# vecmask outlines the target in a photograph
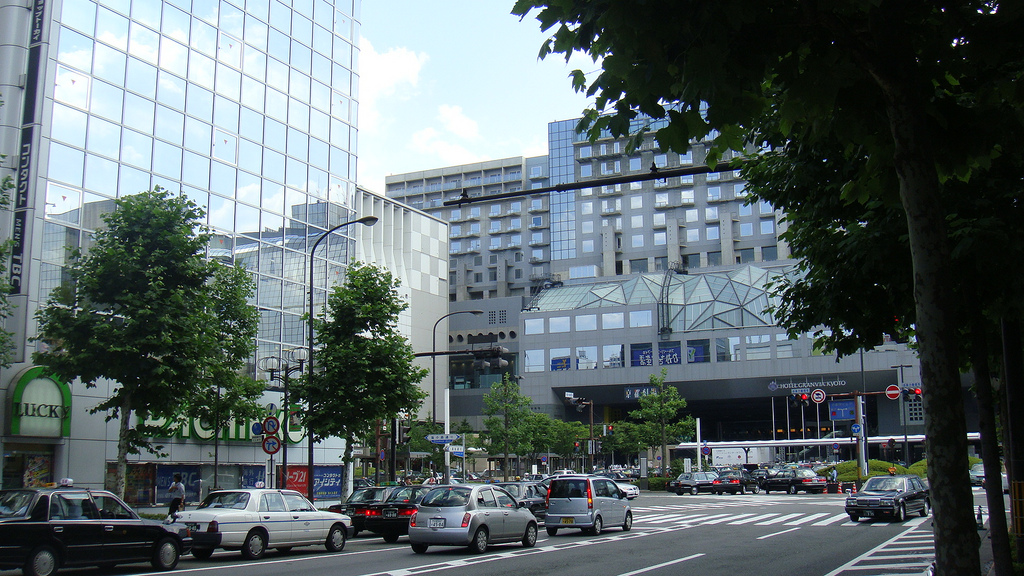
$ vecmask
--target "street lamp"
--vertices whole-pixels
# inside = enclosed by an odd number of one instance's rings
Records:
[[[434,324],[432,330],[432,344],[431,351],[436,354],[431,354],[432,368],[431,366],[432,384],[431,407],[431,422],[436,424],[437,398],[436,359],[437,348],[436,341],[436,330],[441,321],[453,315],[469,313],[477,316],[481,315],[485,312],[481,310],[465,310],[459,311],[451,312],[440,317]],[[450,477],[450,453],[445,445],[443,483],[448,484]],[[444,430],[445,434],[450,433],[450,419],[446,411],[444,425]]]
[[[287,489],[288,467],[287,447],[290,441],[289,437],[290,425],[289,380],[293,373],[302,373],[304,364],[308,357],[308,351],[304,348],[284,350],[283,354],[284,358],[272,356],[262,358],[257,361],[257,367],[261,370],[270,374],[269,381],[281,381],[283,386],[283,402],[284,412],[281,426],[282,434],[282,476],[284,485]],[[291,361],[298,364],[292,366]]]
[[[321,234],[314,242],[309,253],[308,318],[309,378],[311,382],[314,375],[313,367],[314,329],[314,288],[315,252],[320,243],[332,233],[344,227],[357,223],[372,227],[378,220],[378,217],[370,215],[338,224]],[[314,501],[314,446],[312,429],[307,422],[308,453],[307,486],[309,500]]]

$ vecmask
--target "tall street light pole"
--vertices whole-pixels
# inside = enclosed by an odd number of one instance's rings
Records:
[[[431,422],[436,424],[437,398],[436,355],[431,355],[432,368],[431,366],[432,384],[431,407]],[[451,316],[459,314],[471,314],[479,316],[485,313],[481,310],[466,310],[451,312],[442,316],[434,323],[432,331],[432,344],[431,351],[437,353],[436,335],[436,331],[441,321]],[[444,462],[443,483],[448,485],[450,478],[450,453],[447,445],[444,445]],[[450,433],[450,419],[446,411],[444,422],[445,430],[445,434]],[[447,408],[447,395],[445,405]],[[465,451],[465,444],[463,448]]]
[[[344,227],[357,223],[372,226],[378,221],[378,217],[370,215],[342,223],[322,233],[314,242],[309,252],[308,319],[308,336],[309,358],[308,362],[309,370],[309,378],[311,382],[314,375],[313,367],[314,363],[314,286],[315,252],[320,243],[332,233]],[[310,501],[314,500],[314,441],[312,428],[307,423],[308,456],[307,483],[307,494]]]
[[[288,469],[288,451],[290,423],[289,380],[293,373],[302,373],[303,366],[308,357],[306,348],[284,350],[283,358],[272,356],[261,358],[257,363],[258,368],[270,374],[269,381],[281,381],[283,386],[283,416],[281,424],[282,462],[281,474],[283,487],[287,489]],[[297,366],[290,363],[296,362]]]

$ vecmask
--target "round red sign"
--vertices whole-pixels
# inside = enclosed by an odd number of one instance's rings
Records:
[[[886,397],[893,400],[899,399],[901,394],[901,389],[896,385],[889,385],[885,391]]]

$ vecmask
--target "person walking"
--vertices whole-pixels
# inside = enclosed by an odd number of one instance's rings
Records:
[[[169,506],[168,515],[172,515],[180,509],[184,500],[185,494],[185,487],[182,481],[182,477],[180,473],[175,473],[173,477],[173,481],[167,492],[171,498]]]

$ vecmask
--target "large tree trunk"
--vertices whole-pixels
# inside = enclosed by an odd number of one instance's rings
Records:
[[[989,360],[989,355],[992,350],[986,325],[980,313],[973,313],[972,317],[971,338],[971,361],[975,378],[975,387],[979,408],[979,420],[985,476],[986,499],[989,507],[989,534],[993,553],[995,572],[996,576],[1013,576],[1013,571],[1004,503],[1002,495],[999,441],[996,423],[996,405],[993,392]]]
[[[894,164],[900,185],[900,197],[906,213],[913,266],[916,316],[916,332],[920,355],[929,479],[934,513],[936,568],[938,576],[975,576],[980,574],[979,538],[973,513],[973,499],[968,476],[966,422],[958,364],[959,351],[953,323],[953,304],[948,235],[941,199],[941,189],[931,148],[931,135],[921,103],[928,100],[912,88],[914,66],[886,60],[872,71],[884,95],[894,146]]]
[[[117,460],[115,476],[115,493],[123,500],[125,499],[127,467],[127,457],[130,441],[130,423],[132,412],[133,414],[131,395],[126,393],[123,398],[121,406],[118,413],[119,419],[119,427]]]
[[[1024,530],[1019,529],[1024,515],[1024,424],[1007,417],[1003,422],[1006,433],[1004,437],[1008,439],[1004,446],[1008,478],[1010,485],[1011,519],[1016,528],[1014,538],[1018,562],[1024,557]],[[1024,394],[1024,359],[1022,353],[1020,324],[1018,320],[1006,318],[1002,323],[1005,401],[1006,408],[1004,414],[1019,414],[1014,407],[1018,406]]]

